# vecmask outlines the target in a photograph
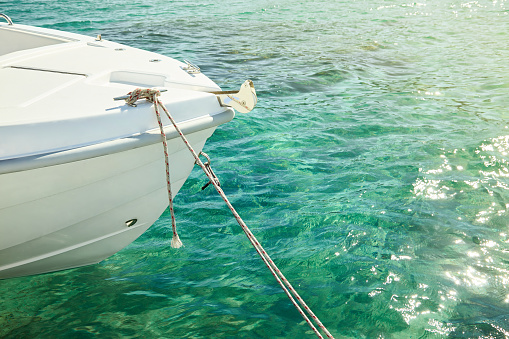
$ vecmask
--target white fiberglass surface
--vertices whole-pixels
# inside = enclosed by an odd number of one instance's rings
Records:
[[[83,78],[83,76],[72,74],[68,74],[13,68],[8,67],[0,69],[0,79],[7,79],[9,80],[0,82],[0,92],[3,93],[0,103],[0,108],[26,106],[50,95],[56,91],[73,83],[74,82]],[[13,119],[17,121],[21,119],[13,109],[10,116],[4,112],[1,119],[5,123],[9,120]]]
[[[0,25],[0,80],[0,106],[0,160],[5,160],[72,149],[140,134],[157,128],[157,122],[152,104],[141,100],[137,107],[130,107],[123,102],[112,99],[126,94],[138,87],[167,87],[168,91],[161,94],[161,99],[178,123],[200,119],[210,120],[212,115],[223,112],[215,95],[206,92],[220,88],[203,74],[191,75],[184,71],[178,61],[162,56],[113,43],[106,40],[96,41],[89,37],[72,35],[62,32],[22,26],[18,29]],[[12,53],[2,58],[2,51],[8,53],[6,45],[18,45],[17,38],[25,44],[23,48],[48,47],[28,52]],[[163,117],[163,125],[170,124],[169,120]],[[55,47],[49,45],[74,42]]]
[[[44,35],[32,32],[23,31],[9,28],[2,27],[0,30],[0,41],[2,42],[0,45],[0,56],[10,53],[45,46],[68,42],[69,40],[62,38]]]

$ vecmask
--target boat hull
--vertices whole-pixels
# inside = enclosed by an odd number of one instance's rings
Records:
[[[6,173],[0,175],[0,244],[0,279],[49,272],[96,263],[119,251],[133,241],[155,222],[168,205],[163,148],[159,142],[73,161]],[[193,168],[194,159],[179,137],[168,139],[170,170],[173,195],[177,194]],[[188,134],[187,138],[197,152],[201,151],[207,139],[215,131],[215,126]],[[127,222],[135,219],[136,223]]]

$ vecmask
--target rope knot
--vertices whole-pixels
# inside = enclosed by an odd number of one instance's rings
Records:
[[[160,92],[158,89],[152,88],[148,88],[144,89],[140,88],[137,88],[131,92],[128,93],[129,97],[125,99],[126,102],[129,106],[136,107],[136,106],[135,102],[141,99],[145,99],[150,102],[153,103],[156,99],[156,98],[160,96]]]

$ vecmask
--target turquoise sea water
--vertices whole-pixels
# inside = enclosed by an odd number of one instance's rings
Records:
[[[457,0],[281,1],[171,1],[165,0],[109,1],[0,0],[0,10],[19,23],[64,30],[103,38],[194,62],[224,89],[235,89],[247,78],[254,80],[260,102],[254,111],[220,127],[205,147],[227,195],[283,272],[336,338],[509,338],[509,40],[509,4],[507,0],[477,1]],[[313,338],[312,333],[267,270],[213,189],[199,190],[206,180],[196,168],[176,199],[177,220],[184,249],[170,249],[171,222],[167,211],[145,234],[121,252],[97,265],[55,273],[0,281],[0,338]]]

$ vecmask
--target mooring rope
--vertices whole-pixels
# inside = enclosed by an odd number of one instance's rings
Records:
[[[221,188],[217,179],[210,168],[210,160],[208,167],[204,164],[180,129],[171,115],[162,102],[159,100],[160,92],[155,89],[139,89],[139,88],[128,94],[129,98],[125,99],[127,104],[134,105],[137,100],[144,98],[153,103],[163,141],[165,156],[166,172],[166,176],[172,221],[173,238],[171,245],[177,248],[182,246],[176,230],[176,224],[173,209],[173,204],[169,174],[168,149],[158,107],[162,108],[185,144],[193,156],[196,162],[204,172],[232,213],[253,246],[281,287],[298,311],[314,332],[320,338],[324,338],[309,318],[308,314],[314,321],[321,328],[328,338],[334,338],[331,334],[300,296],[276,265],[234,208]],[[305,313],[302,308],[308,313]],[[296,302],[298,301],[301,306]]]
[[[128,105],[135,106],[136,101],[144,98],[154,103],[155,111],[161,135],[165,158],[165,162],[166,180],[169,204],[169,208],[171,216],[173,237],[170,245],[174,248],[181,248],[183,245],[178,235],[176,227],[176,219],[174,214],[173,199],[171,188],[169,166],[169,161],[167,141],[159,111],[157,107],[160,102],[157,98],[160,94],[158,90],[138,88],[129,93],[129,97],[125,100]]]

